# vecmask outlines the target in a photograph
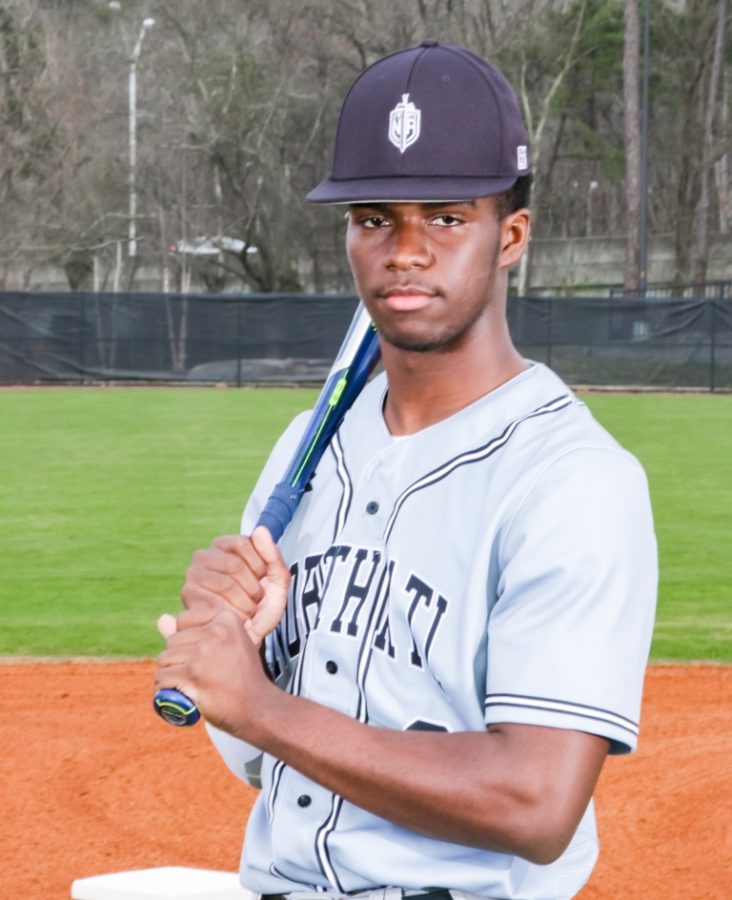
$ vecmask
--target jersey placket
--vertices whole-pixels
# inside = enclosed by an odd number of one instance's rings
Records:
[[[324,576],[324,590],[316,627],[309,635],[299,674],[299,695],[324,704],[360,721],[367,720],[363,691],[364,670],[378,621],[386,585],[385,557],[382,536],[391,506],[393,491],[388,484],[389,459],[395,448],[389,446],[376,453],[364,466],[354,490],[348,517],[335,541],[330,571]],[[343,801],[290,768],[275,774],[276,793],[271,806],[274,845],[280,839],[289,841],[287,855],[290,860],[302,856],[303,869],[312,864],[314,855],[319,869],[336,890],[343,890],[328,845],[328,838],[336,828]],[[299,854],[292,845],[293,829],[298,835]]]

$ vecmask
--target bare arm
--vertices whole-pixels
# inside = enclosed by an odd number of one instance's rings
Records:
[[[250,741],[349,801],[403,827],[444,840],[516,854],[541,864],[553,861],[565,850],[588,804],[607,751],[607,740],[585,733],[522,725],[494,725],[486,732],[446,733],[391,730],[364,725],[332,710],[276,690],[278,695],[271,698],[256,723],[246,723]]]
[[[259,655],[241,627],[241,619],[229,610],[194,610],[179,615],[177,633],[168,639],[168,649],[160,655],[156,687],[178,686],[193,698],[211,723],[275,756],[313,780],[364,809],[404,827],[443,840],[516,854],[541,865],[555,860],[567,846],[588,804],[608,748],[606,739],[581,732],[522,725],[495,725],[486,732],[445,733],[398,731],[365,725],[326,707],[285,693],[266,678]]]

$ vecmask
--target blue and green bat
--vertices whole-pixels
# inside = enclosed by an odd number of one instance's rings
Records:
[[[279,540],[290,521],[321,458],[348,410],[366,383],[381,354],[376,330],[364,306],[360,302],[348,331],[322,389],[302,437],[281,480],[274,488],[257,522],[269,530],[275,542]],[[155,695],[153,701],[155,711],[168,723],[178,726],[193,726],[201,716],[195,704],[183,692],[173,689],[161,689]]]

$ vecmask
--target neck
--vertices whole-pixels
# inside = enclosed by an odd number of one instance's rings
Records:
[[[526,362],[514,347],[506,330],[499,341],[493,334],[491,340],[475,341],[468,353],[464,347],[458,353],[448,349],[436,352],[408,352],[386,344],[382,344],[382,356],[388,380],[388,392],[384,409],[385,420],[390,432],[395,435],[412,434],[447,418],[499,387],[528,367]]]

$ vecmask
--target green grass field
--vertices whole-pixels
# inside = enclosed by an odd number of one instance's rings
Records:
[[[220,533],[237,531],[241,508],[275,437],[295,412],[311,406],[317,392],[285,389],[229,390],[184,388],[55,388],[0,390],[0,461],[3,476],[0,485],[0,655],[153,655],[161,647],[154,625],[159,612],[179,609],[178,592],[192,551]],[[661,590],[653,654],[656,659],[732,661],[732,571],[728,541],[732,528],[732,396],[594,395],[585,398],[599,419],[643,462],[650,480],[661,556]]]

